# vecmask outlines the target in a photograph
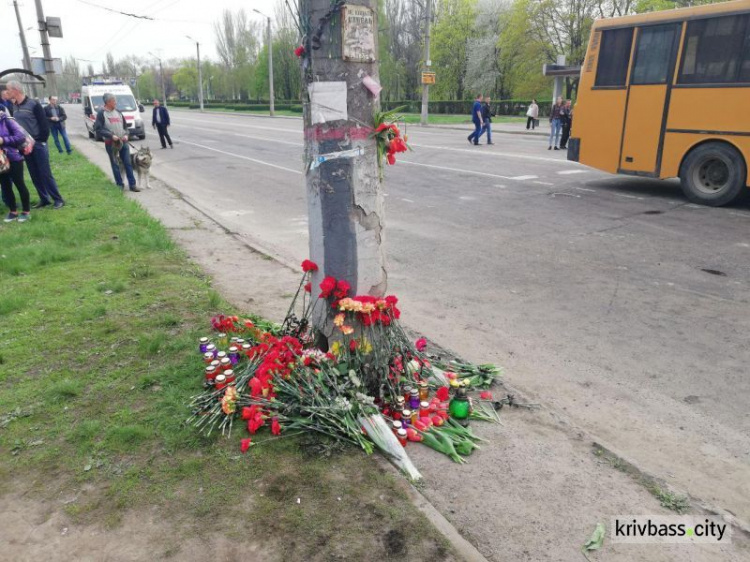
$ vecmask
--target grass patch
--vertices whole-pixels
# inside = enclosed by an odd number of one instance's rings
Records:
[[[206,438],[184,424],[188,399],[200,389],[202,365],[196,349],[197,338],[207,332],[212,314],[233,312],[202,272],[189,262],[164,229],[135,202],[124,197],[108,178],[78,153],[66,157],[51,154],[53,170],[68,204],[62,211],[35,210],[30,224],[11,224],[0,229],[0,283],[3,289],[0,299],[0,494],[21,491],[30,502],[37,497],[58,506],[61,495],[86,484],[88,492],[60,508],[76,524],[98,523],[112,528],[122,524],[127,509],[159,514],[162,518],[181,522],[180,529],[197,529],[267,546],[279,553],[279,559],[316,560],[383,560],[396,556],[439,561],[453,556],[446,543],[406,499],[405,482],[381,471],[365,454],[351,448],[313,455],[294,438],[262,444],[244,456],[239,454],[240,429],[230,439]],[[177,532],[167,539],[175,544],[188,537]]]

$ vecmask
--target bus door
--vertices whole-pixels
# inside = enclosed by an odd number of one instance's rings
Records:
[[[681,32],[681,23],[658,25],[638,28],[628,90],[625,121],[620,156],[620,172],[641,175],[658,175],[661,161],[661,152],[677,53]]]

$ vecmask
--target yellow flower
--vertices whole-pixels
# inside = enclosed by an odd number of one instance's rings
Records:
[[[340,354],[341,348],[341,344],[339,341],[335,341],[331,346],[331,351],[334,355],[338,356]]]
[[[367,338],[362,338],[360,343],[359,348],[364,354],[368,354],[372,352],[373,348],[371,344]]]
[[[354,334],[354,328],[350,326],[346,325],[342,325],[344,326],[341,326],[341,331],[346,335],[351,335],[353,332]]]
[[[345,315],[342,313],[339,314],[334,317],[334,324],[339,327],[343,326],[345,319]]]

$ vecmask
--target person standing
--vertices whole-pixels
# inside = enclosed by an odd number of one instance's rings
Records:
[[[127,132],[128,128],[125,117],[116,107],[116,97],[110,93],[104,93],[103,98],[104,106],[98,110],[94,128],[95,136],[104,139],[106,151],[109,157],[116,185],[124,191],[124,185],[120,169],[120,160],[126,172],[130,191],[135,192],[142,191],[136,187],[136,180],[134,176],[129,148]]]
[[[551,150],[554,146],[554,150],[559,150],[558,142],[561,130],[561,112],[563,108],[563,100],[561,96],[557,98],[557,99],[551,110],[550,117],[551,132],[550,133],[548,150]]]
[[[48,105],[44,108],[45,114],[48,120],[52,136],[59,153],[63,154],[63,149],[60,143],[59,136],[62,136],[67,154],[70,155],[72,151],[66,131],[66,124],[67,116],[63,107],[58,104],[58,98],[55,96],[50,96]]]
[[[54,204],[54,209],[60,209],[65,205],[50,167],[47,143],[50,133],[48,121],[44,110],[39,103],[25,95],[22,85],[16,81],[10,81],[7,85],[8,96],[14,103],[14,117],[18,123],[35,141],[33,149],[29,154],[25,155],[26,164],[33,183],[39,196],[39,201],[33,208],[42,208]]]
[[[491,120],[494,115],[491,108],[491,99],[488,95],[484,98],[484,102],[482,106],[482,118],[484,123],[480,136],[486,132],[487,134],[487,145],[493,145],[491,137]]]
[[[572,126],[572,120],[573,116],[572,111],[572,100],[567,100],[561,111],[562,134],[560,144],[560,149],[567,149],[567,143],[569,139]]]
[[[10,222],[14,221],[25,222],[30,219],[30,196],[24,180],[24,157],[18,149],[26,142],[26,133],[10,116],[8,111],[0,111],[0,150],[4,151],[10,163],[10,169],[4,173],[0,173],[0,188],[2,192],[2,200],[9,208],[9,214],[5,217],[4,222]],[[15,184],[21,199],[22,213],[18,213],[15,195],[13,191],[13,184]]]
[[[153,103],[154,106],[152,120],[152,127],[156,128],[158,132],[162,148],[162,149],[166,149],[166,142],[168,142],[171,149],[173,149],[173,144],[167,130],[171,123],[169,113],[166,107],[161,106],[159,100],[155,99]]]
[[[526,111],[527,120],[526,129],[529,130],[529,129],[534,130],[536,125],[536,121],[538,117],[539,108],[536,100],[534,98]]]
[[[12,116],[13,109],[13,105],[11,100],[9,99],[9,95],[6,89],[2,89],[0,92],[0,110],[4,109],[8,114]]]
[[[469,144],[479,145],[479,137],[483,129],[482,104],[483,97],[480,93],[476,98],[473,104],[471,113],[472,119],[475,129],[468,137]]]

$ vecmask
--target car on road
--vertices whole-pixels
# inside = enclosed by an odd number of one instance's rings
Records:
[[[81,95],[83,102],[83,108],[85,124],[90,138],[94,138],[94,126],[97,112],[103,105],[103,97],[105,93],[112,93],[117,98],[117,107],[124,115],[128,128],[128,136],[143,140],[146,135],[144,123],[140,114],[145,111],[144,106],[136,102],[135,98],[130,87],[120,82],[96,83],[82,86]]]

